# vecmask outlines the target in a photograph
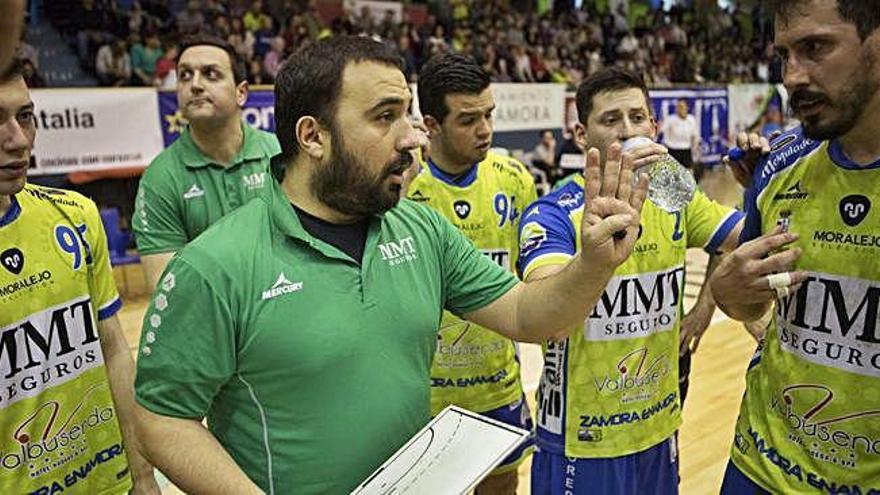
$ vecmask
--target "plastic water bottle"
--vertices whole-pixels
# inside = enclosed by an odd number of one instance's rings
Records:
[[[647,198],[661,209],[668,212],[682,211],[692,199],[695,193],[697,185],[692,173],[671,156],[667,154],[664,158],[654,163],[642,167],[634,171],[634,181],[638,181],[638,176],[642,173],[647,173],[650,179]],[[652,140],[646,137],[633,137],[625,141],[622,146],[623,151],[627,151],[648,145],[653,144]]]

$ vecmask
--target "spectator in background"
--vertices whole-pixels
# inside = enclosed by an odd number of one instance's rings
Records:
[[[698,157],[695,161],[693,151],[699,149],[699,130],[694,116],[690,114],[687,101],[682,98],[677,101],[675,114],[668,116],[662,124],[663,142],[668,149],[669,154],[684,166],[692,170],[697,182],[701,179],[703,170]]]
[[[39,69],[39,52],[33,46],[26,42],[24,32],[22,32],[17,51],[17,57],[22,60],[29,60],[35,69]]]
[[[254,0],[242,19],[243,21],[244,28],[249,31],[254,32],[260,29],[264,24],[263,20],[266,16],[263,11],[263,5],[261,0]]]
[[[764,122],[759,133],[763,136],[769,139],[776,133],[783,132],[783,118],[778,105],[772,103],[767,106],[764,116]]]
[[[96,4],[95,0],[82,0],[81,5],[77,12],[73,20],[74,26],[77,32],[77,48],[80,61],[85,67],[91,68],[93,63],[97,47],[104,43],[106,35],[105,31],[104,12],[100,5]]]
[[[227,40],[241,59],[247,61],[253,59],[255,39],[253,33],[245,28],[243,22],[240,18],[233,17],[231,21],[231,33]]]
[[[263,68],[265,72],[273,82],[285,58],[285,40],[279,36],[272,39],[270,49],[266,54],[263,63]]]
[[[133,75],[133,84],[137,86],[153,86],[154,82],[156,67],[156,63],[163,54],[158,34],[154,32],[147,34],[145,44],[137,43],[133,44],[130,55]]]
[[[174,90],[177,86],[176,64],[179,50],[176,44],[169,44],[166,48],[163,57],[158,60],[156,64],[156,71],[154,85],[158,88],[164,90]]]
[[[178,13],[175,19],[179,35],[187,35],[195,33],[205,26],[205,18],[201,11],[201,7],[198,0],[189,0],[186,8]]]
[[[40,75],[32,61],[28,59],[21,60],[22,66],[22,75],[28,88],[32,89],[35,88],[43,88],[47,86],[45,79]]]
[[[553,183],[558,174],[556,165],[557,147],[557,142],[553,133],[551,130],[544,130],[539,133],[540,140],[532,152],[532,165],[538,168],[544,172],[549,183]]]
[[[255,40],[254,49],[253,49],[255,57],[263,58],[270,49],[272,41],[276,35],[274,24],[274,20],[268,16],[262,16],[262,26],[254,34]]]
[[[250,85],[267,85],[272,83],[272,80],[265,70],[263,65],[259,59],[254,58],[249,61],[247,69],[247,80]]]
[[[110,43],[103,45],[98,51],[95,64],[99,82],[103,86],[115,86],[115,87],[127,85],[131,79],[132,75],[131,59],[128,53],[127,45],[124,39],[115,39]]]

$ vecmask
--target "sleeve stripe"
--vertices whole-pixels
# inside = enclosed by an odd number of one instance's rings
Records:
[[[728,214],[728,215],[719,225],[704,248],[705,251],[711,254],[715,253],[719,247],[738,223],[745,215],[741,211],[735,210]]]
[[[98,319],[103,320],[112,316],[118,312],[122,306],[122,301],[118,296],[112,300],[112,301],[101,308],[98,309]]]
[[[529,261],[529,262],[525,267],[523,271],[523,279],[526,279],[531,272],[539,267],[564,264],[573,257],[573,255],[562,253],[548,253],[536,257]]]

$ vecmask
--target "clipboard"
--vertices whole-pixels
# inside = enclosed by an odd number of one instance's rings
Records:
[[[375,471],[351,493],[355,495],[383,495],[416,494],[423,495],[465,493],[472,489],[519,446],[529,438],[531,432],[492,419],[455,406],[448,406]]]

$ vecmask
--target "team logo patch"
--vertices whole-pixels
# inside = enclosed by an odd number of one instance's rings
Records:
[[[871,202],[867,197],[860,195],[850,195],[843,198],[839,204],[839,211],[842,219],[847,226],[854,227],[861,223],[867,215],[871,207]]]
[[[547,238],[547,234],[546,229],[536,222],[528,222],[522,229],[520,237],[520,257],[522,258],[526,257],[529,253],[540,247]]]
[[[463,220],[463,219],[467,218],[471,210],[471,205],[466,201],[462,200],[454,201],[453,208],[456,214],[459,218]]]
[[[13,247],[0,253],[0,262],[7,270],[16,275],[20,274],[23,268],[24,262],[24,255],[20,249]]]

